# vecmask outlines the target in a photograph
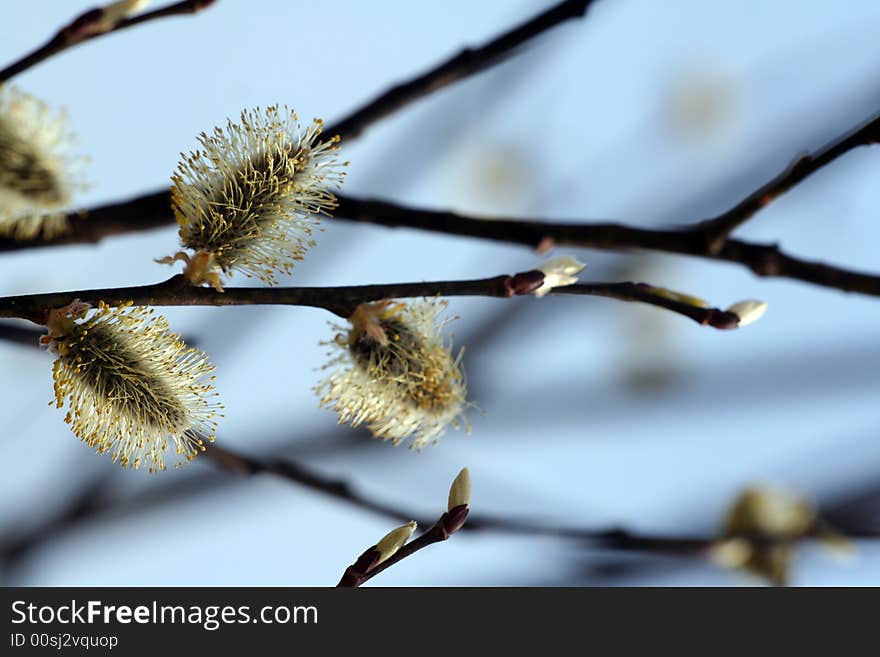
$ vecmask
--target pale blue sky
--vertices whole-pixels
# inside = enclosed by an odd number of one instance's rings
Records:
[[[880,480],[878,301],[782,280],[759,280],[743,268],[674,256],[642,257],[569,250],[587,263],[586,279],[639,278],[698,295],[722,307],[745,297],[768,300],[769,312],[759,323],[737,332],[716,332],[653,309],[588,298],[453,299],[454,334],[465,337],[496,312],[519,306],[480,350],[468,350],[465,362],[484,414],[472,413],[473,435],[452,434],[421,454],[366,439],[357,450],[338,438],[314,439],[333,432],[334,414],[319,410],[311,388],[321,375],[329,314],[301,308],[168,309],[174,329],[197,336],[218,367],[218,386],[228,410],[218,440],[244,452],[282,451],[381,498],[428,513],[443,511],[448,484],[463,465],[472,469],[475,512],[520,515],[578,527],[616,525],[660,533],[710,533],[735,492],[754,481],[771,481],[828,501]],[[877,2],[600,0],[584,21],[569,22],[497,68],[421,101],[342,148],[351,163],[346,192],[476,212],[578,219],[618,219],[647,225],[685,223],[722,210],[777,173],[800,151],[817,146],[880,111]],[[85,44],[22,74],[14,84],[68,110],[83,151],[91,157],[84,206],[166,186],[180,153],[195,147],[195,136],[255,105],[287,103],[305,117],[338,118],[391,83],[421,71],[467,44],[477,44],[550,4],[546,2],[249,2],[224,0],[198,16],[161,21]],[[228,485],[137,513],[104,517],[57,537],[9,575],[17,584],[320,585],[335,583],[345,566],[394,524],[277,479],[228,477]],[[6,430],[0,445],[0,527],[36,521],[89,474],[107,470],[121,499],[137,491],[210,471],[204,463],[154,476],[122,471],[78,442],[51,407],[51,358],[38,350],[0,344]],[[879,271],[880,156],[874,146],[848,154],[763,211],[740,232],[749,239],[780,242],[796,254]],[[531,268],[539,257],[518,246],[332,222],[290,280],[311,285],[480,277]],[[583,574],[606,554],[555,541],[482,534],[458,536],[387,571],[375,584],[440,585],[607,583]],[[2,255],[3,294],[155,282],[170,273],[151,259],[176,251],[175,229],[171,228],[80,247]],[[2,2],[4,62],[35,46],[88,2]],[[804,551],[793,576],[795,584],[880,584],[880,548],[863,543],[856,562],[843,566],[816,549]],[[674,561],[675,567],[637,571],[613,584],[739,584],[745,580],[702,563]],[[652,372],[663,373],[664,386],[633,386]]]

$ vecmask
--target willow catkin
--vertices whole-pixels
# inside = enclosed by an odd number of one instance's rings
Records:
[[[466,406],[466,386],[461,364],[461,351],[456,357],[444,342],[439,312],[446,304],[432,300],[422,300],[406,304],[383,302],[360,305],[349,319],[351,327],[336,327],[340,332],[331,344],[337,353],[328,366],[337,368],[316,389],[321,398],[321,404],[335,410],[340,422],[355,426],[366,425],[375,437],[398,444],[412,437],[411,447],[418,450],[439,438],[449,426],[460,428]]]
[[[228,122],[225,129],[216,128],[211,135],[202,133],[199,138],[201,148],[183,157],[172,179],[172,204],[182,245],[189,250],[158,261],[167,264],[183,259],[187,264],[184,274],[196,285],[207,283],[222,291],[221,275],[236,271],[274,285],[277,273],[289,273],[294,265],[314,243],[313,235],[322,214],[328,214],[337,204],[331,189],[340,186],[344,176],[343,167],[348,164],[338,162],[338,135],[321,142],[322,122],[316,119],[306,128],[302,127],[295,112],[285,107],[272,106],[265,110],[243,111],[239,123]]]
[[[32,239],[41,235],[50,238],[65,231],[68,226],[64,210],[70,202],[73,194],[81,185],[77,175],[83,160],[71,154],[74,141],[64,112],[54,112],[43,102],[10,86],[0,85],[0,235],[20,239]]]
[[[166,469],[165,455],[172,446],[178,464],[188,461],[204,450],[204,441],[213,441],[221,409],[213,384],[213,368],[202,351],[187,346],[178,335],[170,333],[167,320],[147,308],[111,308],[102,303],[90,318],[78,322],[87,312],[89,306],[75,302],[69,306],[52,312],[48,323],[50,332],[42,341],[58,356],[53,369],[56,406],[69,408],[65,419],[77,436],[100,453],[106,453],[123,467],[145,467],[152,471]]]

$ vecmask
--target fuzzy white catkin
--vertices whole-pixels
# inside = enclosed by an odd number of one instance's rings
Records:
[[[467,407],[464,375],[461,366],[461,351],[456,357],[444,342],[439,312],[446,304],[432,300],[421,300],[405,304],[385,302],[360,305],[350,318],[351,327],[336,327],[340,332],[332,343],[336,355],[327,366],[335,369],[316,389],[321,398],[321,404],[335,410],[340,422],[356,427],[365,424],[374,436],[397,445],[412,437],[411,447],[416,450],[436,441],[449,426],[469,428],[463,416]]]
[[[102,303],[89,319],[75,321],[88,307],[81,303],[75,312],[55,311],[55,320],[49,322],[50,334],[43,340],[58,357],[53,368],[56,407],[69,407],[65,420],[79,438],[123,467],[148,468],[151,472],[166,468],[166,454],[171,446],[179,465],[193,458],[204,449],[204,441],[213,441],[221,408],[213,385],[213,369],[204,352],[187,346],[178,335],[170,333],[167,320],[147,308],[110,308]]]
[[[238,123],[228,122],[225,129],[216,128],[212,133],[199,135],[200,148],[182,158],[172,179],[172,204],[182,245],[187,251],[159,261],[168,264],[179,258],[187,262],[186,276],[197,286],[207,282],[222,291],[221,276],[237,271],[270,284],[276,284],[278,273],[288,274],[314,243],[313,236],[322,216],[337,206],[332,190],[342,184],[346,163],[338,160],[339,136],[320,141],[322,122],[316,119],[306,128],[301,125],[295,112],[285,107],[272,106],[264,110],[243,111]]]
[[[65,231],[68,225],[64,211],[69,204],[74,193],[83,186],[78,176],[84,159],[72,154],[74,140],[64,113],[51,110],[45,103],[8,85],[0,85],[0,235],[20,239],[32,239],[41,236],[49,238]]]

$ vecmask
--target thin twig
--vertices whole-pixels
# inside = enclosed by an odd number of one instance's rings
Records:
[[[707,254],[714,255],[721,253],[728,237],[732,232],[751,218],[761,209],[823,167],[857,147],[877,143],[880,139],[880,116],[877,116],[859,128],[839,137],[814,152],[800,156],[785,170],[730,209],[715,217],[697,223],[691,230],[705,240]]]
[[[327,127],[326,132],[331,135],[339,135],[345,140],[360,136],[369,126],[425,96],[495,65],[514,52],[516,48],[568,20],[584,16],[588,8],[596,0],[565,0],[478,48],[467,48],[423,74],[392,87],[374,99],[337,122]]]
[[[115,32],[153,20],[176,15],[194,14],[212,5],[216,0],[185,0],[180,2],[124,19],[110,26],[105,23],[103,11],[101,7],[91,9],[78,16],[62,28],[48,41],[43,45],[19,59],[0,71],[0,85],[20,73],[71,47],[103,35]]]
[[[516,274],[469,280],[329,287],[226,288],[222,293],[210,288],[194,287],[180,274],[163,282],[151,285],[23,295],[0,298],[0,317],[22,318],[44,326],[49,310],[67,305],[76,299],[92,305],[102,302],[110,306],[118,306],[130,303],[143,306],[196,306],[287,305],[323,308],[343,318],[348,318],[359,304],[383,299],[443,296],[475,296],[503,298],[532,294],[544,281],[543,272],[532,270]],[[623,282],[619,283],[586,283],[554,288],[550,293],[598,296],[653,305],[686,316],[699,324],[719,329],[736,329],[740,318],[733,313],[714,308],[696,306],[673,299],[662,289],[642,283]]]
[[[392,506],[368,498],[351,487],[346,481],[322,476],[300,463],[285,459],[276,458],[262,459],[249,457],[214,443],[206,446],[205,456],[216,465],[227,471],[248,475],[263,474],[274,475],[310,489],[352,504],[361,509],[386,517],[402,521],[411,520],[411,516]]]
[[[470,508],[466,505],[461,505],[450,510],[442,515],[432,527],[417,538],[407,543],[384,561],[378,562],[380,558],[380,553],[376,546],[371,546],[351,565],[344,572],[337,587],[356,588],[402,560],[433,544],[447,540],[451,535],[464,527]]]
[[[0,341],[31,346],[38,346],[42,332],[38,329],[11,325],[12,324],[0,324]]]

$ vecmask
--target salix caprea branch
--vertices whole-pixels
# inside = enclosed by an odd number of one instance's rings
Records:
[[[653,229],[612,222],[582,223],[540,218],[515,218],[476,216],[456,212],[413,207],[394,202],[336,194],[338,206],[330,221],[348,221],[427,231],[522,245],[535,249],[549,245],[616,251],[641,250],[680,254],[741,265],[762,277],[781,277],[848,292],[880,296],[880,275],[797,257],[785,252],[776,244],[765,244],[730,238],[726,239],[720,250],[714,254],[707,252],[705,235],[695,228],[677,229]],[[67,216],[72,230],[50,241],[0,238],[0,251],[84,243],[95,243],[113,235],[160,228],[174,223],[169,207],[169,193],[165,190],[126,201],[98,206],[84,215],[73,213]]]
[[[180,274],[159,283],[139,286],[91,289],[0,297],[0,318],[21,318],[44,326],[49,311],[77,300],[93,305],[103,302],[109,306],[132,304],[139,306],[215,306],[270,305],[304,306],[324,309],[342,318],[348,318],[359,305],[368,302],[402,298],[475,296],[503,298],[533,294],[541,285],[546,275],[539,270],[480,279],[323,287],[278,287],[270,288],[228,287],[222,292],[204,287],[194,287]],[[604,282],[571,284],[553,289],[548,293],[603,297],[652,305],[687,317],[701,325],[722,329],[731,329],[741,325],[742,317],[732,311],[711,307],[698,299],[645,283],[627,282]]]
[[[679,535],[638,532],[619,527],[588,527],[562,526],[518,517],[470,513],[461,530],[472,534],[495,533],[554,538],[601,549],[682,558],[706,558],[726,568],[741,568],[758,572],[750,567],[751,549],[767,549],[773,544],[784,546],[790,558],[794,545],[817,539],[839,550],[850,550],[844,539],[874,539],[878,534],[852,525],[836,526],[840,533],[832,532],[824,520],[825,514],[792,493],[763,488],[753,488],[745,491],[733,501],[717,535]],[[0,542],[0,563],[12,564],[35,548],[76,525],[114,513],[128,513],[158,504],[177,503],[184,495],[204,493],[212,478],[180,478],[168,481],[160,490],[149,489],[122,500],[109,494],[103,475],[89,481],[56,516],[39,525],[8,536]],[[382,501],[365,494],[351,482],[324,474],[290,458],[246,455],[215,443],[207,446],[205,459],[223,470],[243,476],[273,476],[383,518],[410,524],[414,518],[419,525],[430,525],[433,521],[412,509]]]
[[[0,71],[0,84],[57,54],[72,47],[103,35],[122,30],[154,20],[172,16],[194,14],[212,5],[216,0],[185,0],[146,12],[136,13],[147,3],[142,0],[120,0],[84,12],[59,29],[46,43],[8,65]]]
[[[468,469],[464,468],[453,481],[449,491],[447,509],[430,529],[414,540],[408,541],[418,526],[416,522],[412,521],[391,531],[376,544],[366,549],[353,564],[347,567],[337,587],[355,588],[397,563],[430,545],[447,540],[465,525],[470,510],[471,496],[471,481]]]

